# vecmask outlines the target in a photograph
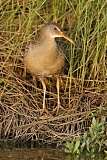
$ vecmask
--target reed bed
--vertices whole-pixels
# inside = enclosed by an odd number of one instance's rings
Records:
[[[92,114],[96,114],[97,116],[101,117],[102,112],[100,112],[99,107],[106,108],[107,106],[107,33],[107,10],[106,12],[107,2],[103,0],[91,1],[75,0],[71,1],[67,0],[18,0],[11,0],[5,1],[0,0],[0,7],[1,11],[0,16],[0,90],[0,139],[14,143],[25,142],[31,140],[37,143],[63,143],[80,134],[81,135],[86,131],[91,123],[91,118]],[[56,78],[46,78],[47,91],[46,94],[46,106],[49,113],[40,114],[40,109],[42,109],[43,91],[42,87],[37,78],[34,83],[30,74],[28,74],[25,80],[23,76],[24,67],[23,62],[23,57],[25,53],[25,46],[39,31],[42,24],[53,21],[58,22],[76,43],[77,47],[71,46],[73,45],[61,39],[57,41],[66,49],[66,65],[64,74],[61,76],[60,93],[61,104],[63,108],[59,110],[58,114],[53,112],[57,104],[56,82]],[[102,114],[107,117],[107,111]]]

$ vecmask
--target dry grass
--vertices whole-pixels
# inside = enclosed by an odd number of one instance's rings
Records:
[[[105,13],[106,7],[105,1],[101,1],[100,3],[94,2],[81,3],[55,0],[47,2],[45,0],[37,1],[23,1],[25,0],[11,1],[1,1],[1,5],[2,13],[1,11],[0,42],[0,139],[7,140],[11,140],[14,142],[33,140],[37,142],[50,143],[60,143],[69,140],[78,134],[82,134],[87,130],[91,120],[90,115],[93,113],[100,117],[100,111],[97,107],[107,107],[107,61],[106,48],[107,44],[106,31],[107,31],[106,22],[107,17]],[[26,80],[23,77],[23,57],[26,43],[30,40],[39,29],[40,26],[45,22],[55,21],[61,24],[67,31],[78,45],[77,49],[62,41],[63,45],[66,49],[67,55],[66,53],[67,65],[65,75],[63,75],[60,87],[61,88],[60,92],[61,104],[64,110],[60,109],[58,115],[52,112],[55,108],[57,104],[57,98],[55,82],[55,78],[47,78],[46,81],[47,85],[46,102],[47,108],[50,114],[46,114],[40,115],[40,109],[42,108],[43,92],[42,87],[38,80],[34,83],[31,76],[28,73]],[[106,111],[103,115],[107,116]],[[98,8],[98,13],[95,12]]]

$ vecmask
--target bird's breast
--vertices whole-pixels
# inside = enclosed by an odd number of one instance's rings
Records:
[[[32,45],[29,49],[27,54],[24,59],[24,63],[27,69],[30,73],[34,75],[47,76],[55,74],[59,74],[62,71],[64,64],[65,61],[64,54],[57,49],[59,48],[54,47],[54,49],[53,49],[48,46],[43,49],[43,47],[37,46],[39,47],[33,46]]]

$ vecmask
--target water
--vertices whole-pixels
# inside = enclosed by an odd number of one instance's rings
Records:
[[[55,149],[51,148],[45,149],[25,149],[21,148],[23,149],[1,149],[0,152],[0,160],[107,160],[107,157],[103,154],[97,154],[97,152],[95,156],[87,154],[88,153],[84,153],[81,155],[75,155],[65,154],[65,153],[63,149]]]

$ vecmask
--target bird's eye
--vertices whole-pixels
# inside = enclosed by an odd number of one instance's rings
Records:
[[[58,28],[54,27],[54,31],[58,30],[56,29]]]

